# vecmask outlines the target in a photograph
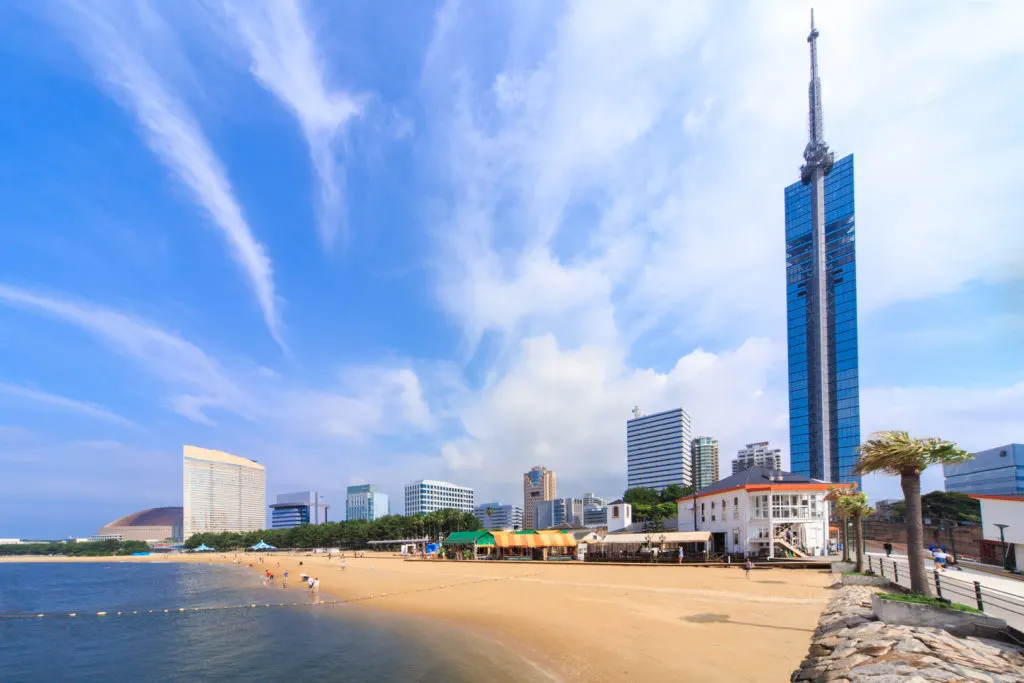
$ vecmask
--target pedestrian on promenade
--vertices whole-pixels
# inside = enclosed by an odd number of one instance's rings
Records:
[[[883,545],[885,552],[887,557],[891,557],[893,549],[893,544],[887,541]]]

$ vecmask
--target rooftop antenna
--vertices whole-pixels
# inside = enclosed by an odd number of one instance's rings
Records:
[[[821,86],[818,69],[817,50],[817,41],[819,33],[815,26],[813,9],[811,9],[811,31],[807,38],[810,48],[810,80],[808,93],[809,99],[809,129],[808,142],[804,151],[805,164],[801,169],[801,179],[804,184],[809,184],[814,168],[821,168],[825,176],[831,171],[834,157],[824,139],[823,132],[823,116]]]

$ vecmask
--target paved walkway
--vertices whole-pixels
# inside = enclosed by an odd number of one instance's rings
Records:
[[[1024,632],[1024,582],[968,568],[958,570],[950,568],[942,571],[939,575],[939,583],[943,588],[943,597],[973,607],[977,605],[974,582],[980,583],[983,603],[983,610],[986,614],[1005,620],[1012,626]],[[894,553],[889,558],[883,553],[868,552],[868,556],[873,558],[874,570],[879,572],[879,562],[884,560],[886,577],[892,578],[894,562],[898,565],[900,584],[909,587],[909,576],[908,559],[906,555]],[[929,561],[927,565],[929,585],[934,581],[933,564]]]
[[[970,582],[977,581],[983,586],[1006,592],[1024,599],[1024,581],[1015,578],[998,576],[987,572],[975,570],[965,566],[961,572],[951,568],[944,571],[952,578]],[[904,554],[899,554],[894,552],[889,559],[902,563],[907,563],[909,558]],[[870,552],[866,554],[874,557],[887,557],[884,553]],[[929,571],[933,564],[930,560],[930,554],[925,553]]]

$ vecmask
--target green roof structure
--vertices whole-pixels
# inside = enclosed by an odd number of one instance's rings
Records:
[[[494,538],[489,531],[458,531],[451,533],[448,537],[443,540],[443,545],[454,546],[469,546],[473,545],[482,546],[494,546]]]

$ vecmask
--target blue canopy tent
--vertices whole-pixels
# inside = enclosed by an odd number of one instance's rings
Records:
[[[193,552],[204,552],[215,551],[215,549],[207,546],[204,544],[202,544],[193,549]]]
[[[273,546],[264,542],[262,539],[260,542],[254,545],[249,548],[251,550],[277,550],[277,547]]]

